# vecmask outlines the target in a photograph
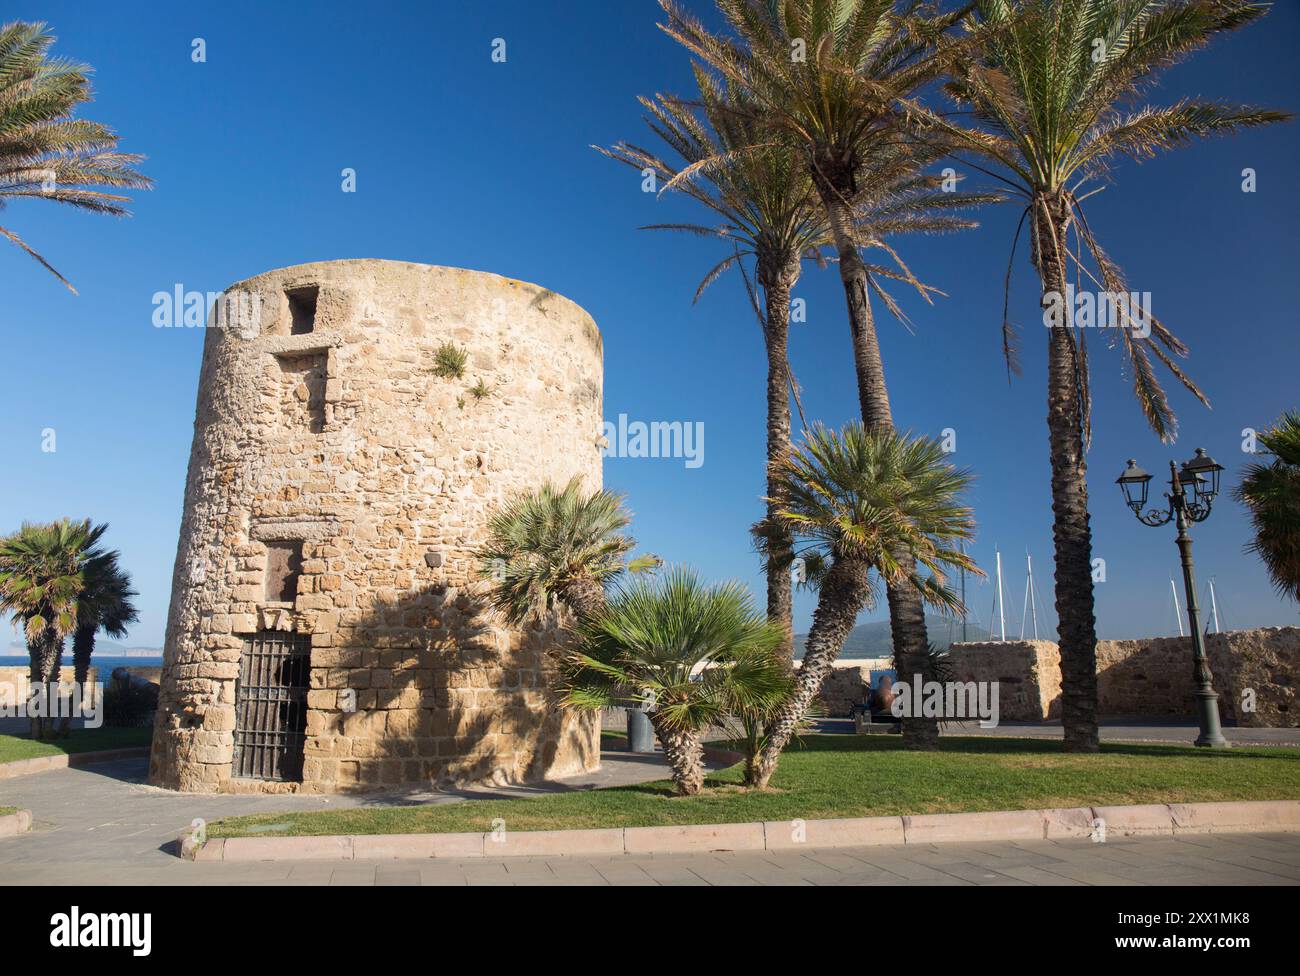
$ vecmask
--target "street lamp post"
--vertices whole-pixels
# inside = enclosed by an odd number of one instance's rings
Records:
[[[1127,504],[1142,523],[1151,526],[1160,526],[1175,521],[1185,587],[1187,607],[1193,648],[1193,676],[1196,687],[1200,732],[1194,745],[1212,748],[1228,748],[1228,742],[1222,735],[1217,696],[1212,686],[1212,679],[1200,624],[1192,551],[1192,540],[1188,531],[1190,523],[1204,521],[1210,513],[1213,501],[1219,490],[1219,475],[1223,468],[1198,447],[1194,457],[1182,465],[1181,470],[1170,461],[1170,490],[1165,496],[1168,503],[1166,509],[1154,508],[1143,511],[1148,495],[1148,485],[1152,476],[1139,468],[1132,458],[1117,482],[1121,487]]]

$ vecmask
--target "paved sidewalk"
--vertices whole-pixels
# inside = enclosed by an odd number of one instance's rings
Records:
[[[666,778],[669,772],[661,754],[641,755],[605,749],[600,770],[539,785],[437,792],[423,788],[357,795],[286,795],[184,794],[147,785],[148,760],[142,758],[34,773],[0,781],[0,804],[33,811],[33,832],[0,844],[0,883],[38,883],[47,875],[52,882],[116,883],[143,865],[142,883],[161,881],[179,860],[163,850],[197,817],[208,821],[251,813],[337,809],[347,807],[455,803],[467,799],[497,796],[522,796],[632,784]]]
[[[0,840],[0,884],[259,884],[646,884],[1095,885],[1205,884],[1300,885],[1300,834],[1181,835],[1175,838],[1119,839],[1100,844],[1083,841],[926,845],[787,852],[744,852],[689,855],[334,862],[196,863],[182,861],[163,849],[195,816],[207,819],[260,811],[324,809],[365,804],[460,801],[460,795],[408,793],[361,797],[190,795],[155,789],[144,784],[145,761],[131,760],[76,769],[65,769],[6,781],[0,789],[0,802],[32,808],[36,819],[32,834]],[[606,766],[598,775],[549,787],[557,789],[661,777],[663,769],[654,760],[606,755]]]

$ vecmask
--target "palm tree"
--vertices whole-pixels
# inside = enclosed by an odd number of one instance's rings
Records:
[[[1234,491],[1235,497],[1249,509],[1256,536],[1248,548],[1258,554],[1265,564],[1272,581],[1280,593],[1300,602],[1300,412],[1287,412],[1272,429],[1258,434],[1258,441],[1276,459],[1270,464],[1254,463],[1248,466],[1245,478]]]
[[[972,477],[948,463],[939,442],[850,423],[838,432],[817,425],[782,466],[779,515],[801,542],[798,551],[817,577],[819,597],[794,691],[768,726],[768,740],[760,757],[755,784],[766,787],[800,719],[821,688],[860,612],[875,601],[873,572],[888,586],[907,582],[927,603],[960,613],[964,607],[947,585],[947,571],[953,567],[980,572],[959,545],[973,538],[974,515],[960,500]],[[923,675],[929,662],[925,663],[914,668]],[[929,572],[922,577],[918,564]]]
[[[689,570],[673,569],[658,581],[637,580],[614,595],[602,615],[581,625],[578,645],[566,660],[559,688],[566,706],[589,710],[628,705],[645,707],[672,771],[672,779],[680,796],[699,794],[704,778],[702,733],[710,727],[722,726],[736,713],[770,710],[789,693],[789,672],[777,652],[783,640],[783,629],[755,609],[747,589],[735,582],[706,586]]]
[[[825,224],[806,173],[789,149],[763,144],[752,113],[741,105],[745,93],[733,85],[724,86],[696,65],[700,113],[681,100],[662,95],[638,99],[649,114],[645,122],[684,162],[676,164],[645,148],[624,141],[598,151],[643,172],[650,169],[662,183],[671,183],[686,167],[725,155],[734,156],[734,164],[702,171],[703,179],[684,182],[676,186],[723,221],[713,226],[685,223],[649,225],[646,229],[672,230],[720,240],[731,249],[702,279],[693,300],[726,271],[734,266],[744,272],[743,260],[753,258],[755,282],[764,295],[761,312],[746,274],[744,279],[762,329],[767,360],[767,495],[774,494],[774,463],[789,450],[791,439],[790,391],[795,386],[787,357],[791,294],[800,277],[802,259],[818,256],[818,248],[825,243]],[[792,596],[789,535],[778,528],[765,537],[768,616],[786,631],[781,652],[788,661],[793,661]],[[775,525],[771,503],[765,525]]]
[[[604,490],[588,494],[577,476],[560,489],[547,482],[538,491],[522,493],[503,506],[489,521],[488,539],[477,552],[480,574],[491,581],[491,605],[516,625],[543,614],[561,604],[582,621],[599,616],[605,602],[605,587],[626,571],[642,572],[659,565],[659,560],[651,555],[628,561],[627,556],[636,543],[623,532],[631,518],[620,495]]]
[[[77,623],[73,635],[72,644],[75,681],[84,696],[97,633],[102,628],[108,637],[119,638],[126,636],[128,624],[138,620],[138,611],[130,599],[138,594],[132,589],[130,577],[119,565],[120,553],[115,551],[101,553],[85,562],[83,589],[77,601]],[[63,717],[60,731],[67,735],[70,725],[70,717]]]
[[[639,99],[651,116],[647,125],[683,159],[678,166],[646,149],[626,142],[599,151],[642,172],[650,170],[662,181],[688,194],[723,220],[720,225],[658,224],[644,228],[678,231],[721,240],[732,249],[701,281],[695,299],[724,272],[753,257],[756,281],[763,294],[763,310],[755,307],[764,336],[767,359],[767,494],[775,498],[776,465],[792,446],[789,391],[796,388],[788,358],[788,332],[791,294],[800,277],[802,259],[822,260],[821,249],[832,242],[826,218],[801,157],[786,145],[772,143],[744,89],[726,81],[721,83],[697,65],[695,71],[702,117],[682,100],[663,96]],[[940,233],[977,226],[956,211],[999,198],[997,194],[942,193],[943,177],[918,175],[915,170],[943,155],[924,146],[900,151],[895,147],[880,147],[872,161],[873,180],[861,187],[853,201],[853,226],[859,249],[885,249],[894,264],[866,264],[869,283],[895,316],[906,320],[900,308],[881,280],[907,281],[928,301],[937,290],[918,281],[888,241],[900,233]],[[775,515],[775,501],[768,501],[766,518],[756,528],[766,558],[768,615],[787,629],[782,654],[793,660],[791,539]],[[693,179],[675,182],[684,169],[700,164]],[[726,157],[727,165],[711,165]],[[752,301],[756,298],[743,276]]]
[[[1129,296],[1125,275],[1100,247],[1081,206],[1088,183],[1105,179],[1117,155],[1140,160],[1204,137],[1282,120],[1284,113],[1186,98],[1168,107],[1135,106],[1141,93],[1163,69],[1224,31],[1244,26],[1264,13],[1264,6],[1221,0],[980,0],[971,28],[989,37],[984,54],[958,63],[946,91],[982,125],[968,129],[916,104],[908,106],[914,119],[947,144],[995,165],[993,174],[1023,200],[1032,235],[1032,259],[1040,280],[1048,337],[1048,421],[1050,449],[1065,748],[1070,751],[1097,751],[1095,627],[1085,453],[1090,436],[1090,393],[1084,333],[1076,330],[1072,310],[1061,316],[1071,270],[1084,288],[1090,283],[1106,295]],[[1204,404],[1209,401],[1173,359],[1187,355],[1187,347],[1140,303],[1116,303],[1114,338],[1131,366],[1135,394],[1150,428],[1166,442],[1174,438],[1177,421],[1154,369],[1153,357]],[[1004,310],[1003,343],[1010,372],[1016,369],[1013,332]]]
[[[54,39],[43,23],[12,22],[0,27],[0,211],[8,198],[34,198],[50,200],[97,213],[129,216],[122,204],[130,198],[90,187],[149,189],[151,181],[132,167],[144,157],[117,152],[117,135],[103,124],[72,117],[76,107],[92,100],[88,66],[48,55]],[[30,255],[75,293],[71,284],[15,232],[0,225],[0,233]]]
[[[951,62],[979,38],[953,39],[945,35],[960,18],[959,13],[940,14],[933,5],[911,0],[718,0],[718,5],[739,42],[716,36],[669,0],[659,0],[669,18],[663,30],[747,92],[772,140],[789,145],[802,157],[821,202],[835,248],[848,309],[861,414],[869,430],[892,430],[893,418],[871,306],[872,275],[861,254],[861,239],[855,228],[854,202],[862,187],[876,179],[871,163],[883,158],[902,165],[904,173],[920,173],[921,160],[908,161],[907,148],[913,144],[900,126],[899,101],[943,75]],[[893,643],[906,665],[903,677],[923,669],[928,643],[922,595],[909,585],[909,572],[887,587]],[[933,744],[938,734],[932,723],[908,723],[904,727],[910,745]],[[723,165],[727,160],[716,158],[698,167]]]
[[[30,681],[33,686],[53,687],[59,681],[64,640],[77,627],[79,599],[84,589],[86,564],[102,555],[97,545],[107,526],[92,526],[88,519],[79,523],[66,519],[50,524],[24,524],[18,532],[0,540],[0,613],[11,614],[15,626],[22,625],[30,657]],[[34,739],[43,737],[46,727],[42,717],[32,716],[31,733]]]

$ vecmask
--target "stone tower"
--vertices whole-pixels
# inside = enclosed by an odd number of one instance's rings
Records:
[[[601,338],[592,318],[572,302],[543,288],[486,273],[381,260],[342,260],[273,270],[230,287],[209,317],[173,584],[150,779],[158,785],[189,791],[337,791],[421,782],[478,781],[517,782],[590,770],[600,761],[597,721],[558,709],[547,699],[547,654],[558,642],[554,627],[513,630],[484,607],[484,586],[472,558],[494,507],[517,491],[579,476],[590,491],[600,488]],[[438,366],[453,348],[466,354],[463,376]]]

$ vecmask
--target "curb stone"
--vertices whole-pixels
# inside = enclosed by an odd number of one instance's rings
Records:
[[[31,831],[33,816],[30,810],[21,809],[12,814],[0,816],[0,838],[15,836]]]
[[[1095,820],[1101,820],[1110,836],[1174,835],[1184,833],[1271,831],[1300,831],[1300,800],[1089,807],[887,817],[777,821],[723,824],[511,832],[496,837],[491,833],[460,833],[218,838],[199,844],[188,830],[177,839],[180,858],[196,861],[329,860],[538,856],[606,856],[618,854],[669,854],[726,851],[778,850],[970,842],[1076,839],[1093,837]]]
[[[134,758],[147,758],[150,754],[150,746],[69,754],[63,753],[9,762],[0,764],[0,780],[57,769],[82,767],[88,765]]]

